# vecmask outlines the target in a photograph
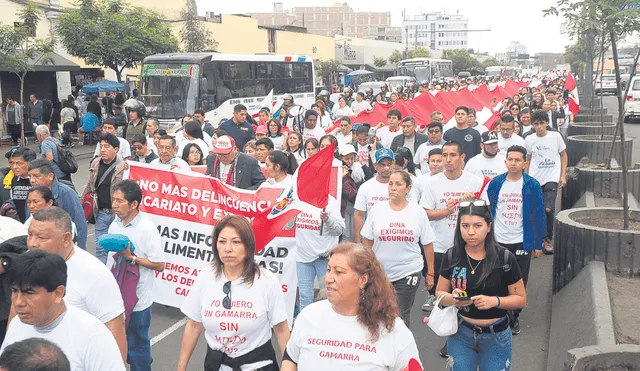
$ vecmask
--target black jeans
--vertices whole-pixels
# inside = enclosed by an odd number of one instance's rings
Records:
[[[415,300],[416,293],[420,283],[420,276],[421,272],[417,272],[399,280],[392,282],[392,284],[395,290],[397,302],[399,308],[400,316],[407,326],[408,328],[410,325],[410,312]]]
[[[547,239],[551,240],[553,237],[553,231],[555,215],[555,205],[557,197],[558,186],[558,182],[548,182],[542,186],[544,202],[545,211],[547,219]],[[551,211],[546,211],[547,208]]]
[[[63,124],[63,132],[62,137],[64,146],[65,145],[69,145],[67,144],[71,143],[73,128],[75,124],[75,122],[74,121],[70,121]]]
[[[21,136],[21,126],[19,125],[7,125],[9,131],[13,142],[16,146],[17,145]]]

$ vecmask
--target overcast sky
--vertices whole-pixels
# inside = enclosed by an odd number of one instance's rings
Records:
[[[437,11],[454,14],[458,11],[469,19],[469,29],[492,29],[488,32],[471,32],[469,38],[469,45],[476,50],[493,54],[503,52],[511,41],[518,41],[528,47],[528,53],[547,52],[563,52],[566,45],[570,43],[566,36],[560,34],[561,17],[543,17],[542,10],[556,4],[556,0],[524,1],[495,0],[491,1],[467,0],[452,0],[433,2],[425,2],[421,5],[415,0],[351,0],[346,2],[356,11],[392,11],[392,26],[400,26],[402,22],[402,11],[406,8],[407,15],[412,15]],[[222,13],[271,12],[273,8],[273,0],[244,0],[224,1],[196,0],[201,16],[207,11]],[[330,6],[337,1],[327,0],[283,0],[284,8],[289,9],[296,6]]]

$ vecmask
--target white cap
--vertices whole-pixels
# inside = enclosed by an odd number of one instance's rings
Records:
[[[339,154],[342,156],[345,156],[353,153],[354,155],[356,152],[355,147],[352,145],[347,144],[345,145],[340,146],[339,150]]]

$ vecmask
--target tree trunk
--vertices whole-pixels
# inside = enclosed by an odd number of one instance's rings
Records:
[[[599,61],[601,67],[600,70],[601,87],[600,98],[600,108],[603,108],[603,103],[602,82],[602,78],[604,70],[605,54],[605,41],[606,29],[607,28],[603,27],[601,38],[601,57]],[[602,140],[604,136],[604,109],[601,112],[601,129],[602,127],[601,136]],[[600,62],[601,59],[601,64]]]
[[[618,54],[614,30],[612,22],[609,22],[609,32],[615,69],[617,89],[616,88],[616,93],[618,101],[618,124],[620,135],[620,140],[622,160],[621,167],[622,167],[623,205],[623,230],[629,230],[629,205],[627,179],[627,167],[624,149],[625,144],[624,121],[624,101],[622,96],[620,71],[618,58]],[[615,135],[612,142],[615,143]]]
[[[0,126],[0,136],[4,136],[5,130],[6,122],[4,122],[3,107],[3,103],[1,103],[5,101],[2,94],[2,82],[0,78],[0,121],[2,121],[2,126]],[[0,140],[0,144],[1,146],[1,142]]]
[[[27,110],[25,109],[29,106],[24,104],[24,81],[26,74],[26,73],[19,75],[20,83],[20,105],[25,105],[23,106],[26,108],[21,109],[20,121],[22,122],[21,127],[21,145],[26,147],[25,128],[24,116]]]
[[[593,72],[594,68],[593,64],[594,54],[594,45],[595,33],[593,29],[589,29],[586,33],[585,64],[585,82],[584,80],[585,97],[587,102],[590,102],[592,108],[593,106]]]

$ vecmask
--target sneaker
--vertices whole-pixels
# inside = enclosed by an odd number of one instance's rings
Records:
[[[512,333],[512,335],[519,335],[521,332],[519,320],[517,317],[513,317],[511,320],[510,325]]]
[[[440,348],[439,355],[444,358],[445,358],[449,357],[447,345],[446,341],[444,345],[441,349]]]
[[[435,303],[436,298],[434,295],[428,294],[428,295],[424,303],[421,308],[422,308],[423,311],[432,311],[434,306],[434,301]]]

